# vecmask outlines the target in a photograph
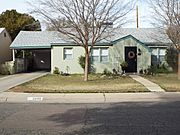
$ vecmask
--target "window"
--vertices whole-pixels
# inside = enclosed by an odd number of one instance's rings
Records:
[[[101,50],[101,62],[108,62],[108,48],[104,48],[102,49]]]
[[[92,61],[95,62],[99,62],[99,56],[100,52],[99,54],[99,48],[95,48],[97,49],[92,49]]]
[[[72,60],[73,58],[73,49],[71,48],[64,48],[64,60]]]
[[[159,62],[161,62],[161,63],[165,61],[166,49],[160,49],[159,54]]]
[[[109,56],[108,48],[93,48],[92,51],[91,55],[92,53],[92,61],[95,62],[108,62],[108,54]]]
[[[164,55],[165,57],[166,53],[166,49],[160,49],[159,54],[160,55]]]
[[[7,36],[5,32],[4,35],[5,38]]]

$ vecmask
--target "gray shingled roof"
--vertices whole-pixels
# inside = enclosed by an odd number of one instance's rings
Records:
[[[168,37],[165,33],[165,31],[159,29],[153,28],[137,28],[139,29],[133,28],[118,28],[113,31],[113,36],[111,38],[112,42],[113,41],[117,40],[128,35],[132,35],[134,37],[138,40],[146,44],[161,43],[159,44],[164,43],[171,43],[171,42]]]
[[[74,43],[71,41],[67,41],[67,38],[66,38],[59,33],[54,31],[21,31],[13,42],[10,47],[16,49],[22,49],[41,48],[51,48],[51,45],[71,45]],[[129,35],[131,35],[135,38],[143,43],[147,44],[158,44],[156,43],[162,44],[160,43],[167,44],[172,42],[168,39],[168,36],[161,31],[158,30],[154,28],[138,28],[140,29],[132,28],[116,28],[118,29],[114,29],[108,37],[108,39],[105,39],[98,43],[100,44],[100,45],[109,43],[108,41],[113,41],[120,39]],[[103,41],[107,41],[107,42],[106,43]]]
[[[21,31],[18,35],[13,42],[10,47],[12,48],[21,49],[21,48],[25,49],[40,48],[51,48],[51,43],[55,41],[58,41],[62,43],[66,42],[64,41],[59,37],[58,32],[52,31]]]

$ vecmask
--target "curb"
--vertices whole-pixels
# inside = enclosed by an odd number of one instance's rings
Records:
[[[180,93],[103,93],[91,94],[93,93],[87,94],[52,94],[30,93],[32,94],[26,93],[17,93],[9,92],[5,92],[0,94],[0,103],[59,103],[68,104],[89,103],[93,104],[98,103],[111,103],[130,102],[163,102],[172,101],[170,102],[180,101]]]

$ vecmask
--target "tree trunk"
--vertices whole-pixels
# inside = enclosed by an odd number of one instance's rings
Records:
[[[178,78],[180,81],[180,50],[178,53]]]
[[[84,77],[84,81],[88,81],[89,67],[89,53],[86,49],[85,58],[85,66]]]

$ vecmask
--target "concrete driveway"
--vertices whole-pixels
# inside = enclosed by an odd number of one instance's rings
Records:
[[[45,72],[41,71],[43,72],[37,72],[27,73],[23,73],[12,75],[6,77],[0,78],[0,92],[3,92],[11,88],[24,83],[38,78],[43,76],[49,73],[50,72]]]

